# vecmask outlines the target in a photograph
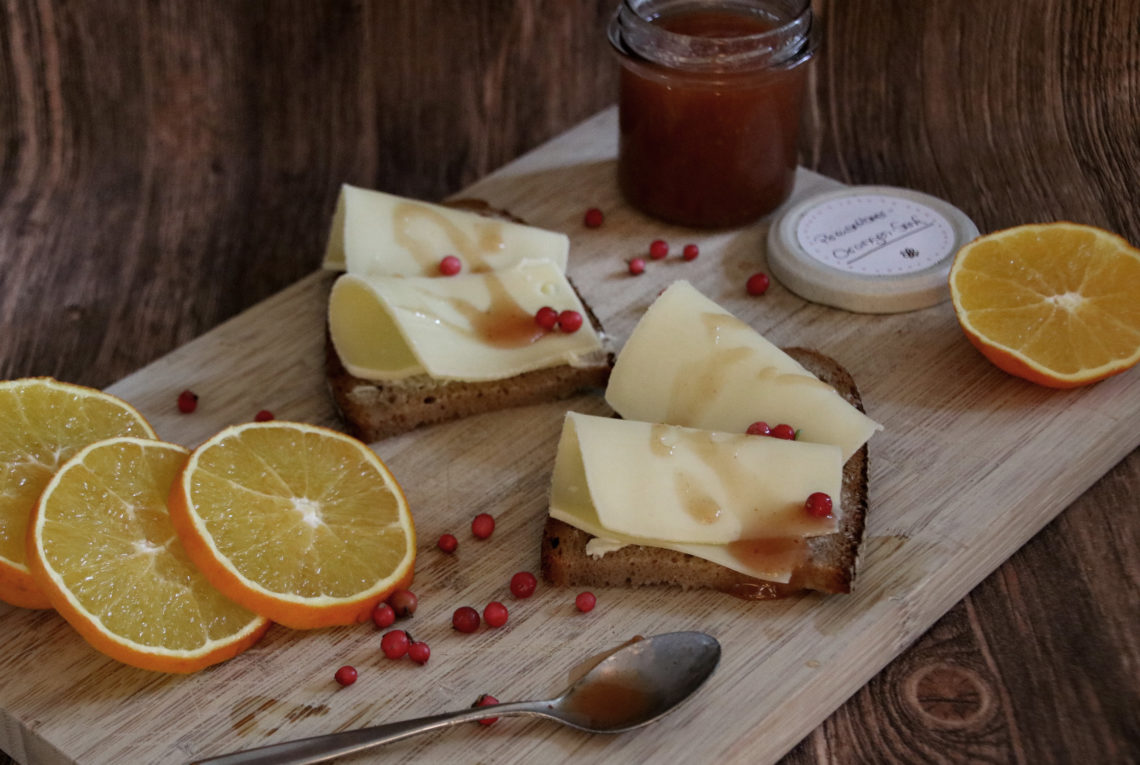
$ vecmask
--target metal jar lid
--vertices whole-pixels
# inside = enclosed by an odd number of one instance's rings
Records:
[[[975,224],[961,210],[936,197],[910,190],[883,186],[849,187],[812,196],[791,207],[770,228],[768,239],[768,263],[773,275],[785,286],[805,299],[859,313],[899,313],[929,307],[949,299],[948,273],[957,250],[980,234]]]

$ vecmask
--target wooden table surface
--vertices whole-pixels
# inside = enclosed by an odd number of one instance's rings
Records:
[[[616,77],[602,32],[613,0],[297,2],[168,2],[5,0],[0,15],[0,379],[42,374],[102,388],[311,273],[318,265],[337,188],[343,181],[424,198],[444,197],[614,102]],[[1065,219],[1100,225],[1140,244],[1140,1],[993,3],[988,0],[927,0],[921,3],[819,2],[825,28],[801,140],[801,164],[843,182],[908,186],[945,198],[965,210],[984,232],[1027,222]],[[1135,450],[786,756],[786,762],[1123,762],[1140,760],[1140,520],[1140,452]]]

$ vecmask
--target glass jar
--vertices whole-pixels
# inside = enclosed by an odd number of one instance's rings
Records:
[[[752,222],[777,208],[790,194],[795,177],[797,140],[808,62],[818,48],[819,28],[813,21],[809,0],[623,0],[609,25],[608,35],[621,63],[619,106],[620,141],[617,179],[630,204],[663,221],[697,227],[728,227]]]

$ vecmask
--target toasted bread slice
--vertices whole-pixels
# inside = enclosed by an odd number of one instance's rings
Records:
[[[397,435],[419,427],[506,408],[561,400],[590,389],[604,389],[613,365],[613,353],[606,353],[604,360],[595,365],[580,367],[565,365],[536,370],[505,379],[481,382],[439,381],[427,375],[418,375],[391,382],[372,381],[356,377],[346,371],[330,340],[327,344],[326,375],[333,400],[349,432],[364,441],[372,442]]]
[[[865,443],[844,465],[841,505],[843,512],[838,533],[809,539],[807,561],[795,570],[789,583],[776,583],[750,577],[706,560],[675,551],[647,546],[630,545],[596,558],[586,554],[586,547],[591,535],[551,517],[546,520],[541,550],[541,565],[544,579],[557,586],[590,587],[635,587],[653,585],[671,585],[687,589],[715,589],[746,599],[774,599],[807,590],[835,593],[850,593],[867,510],[867,447]],[[801,348],[783,349],[815,375],[832,386],[853,405],[863,411],[861,398],[853,379],[845,369],[831,358],[812,350]]]
[[[605,388],[615,359],[598,318],[575,287],[590,322],[603,341],[603,349],[593,363],[583,366],[561,365],[532,371],[503,379],[483,382],[441,381],[424,374],[393,381],[373,381],[354,376],[346,370],[331,340],[326,332],[326,378],[333,402],[348,431],[361,440],[373,442],[425,426],[496,410],[560,400],[588,390]],[[476,199],[458,199],[445,204],[489,217],[523,223],[518,217]]]

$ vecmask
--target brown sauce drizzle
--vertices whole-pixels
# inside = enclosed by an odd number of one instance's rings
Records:
[[[714,524],[720,517],[722,508],[711,495],[695,484],[691,476],[679,470],[674,476],[676,491],[682,499],[682,504],[687,513],[697,522],[704,525]]]
[[[428,221],[435,224],[446,236],[455,250],[454,254],[464,260],[465,273],[479,273],[492,270],[486,260],[487,256],[502,253],[504,246],[502,222],[489,219],[475,223],[476,235],[472,237],[438,211],[418,203],[405,201],[396,205],[393,210],[393,228],[396,242],[408,250],[428,274],[435,274],[441,255],[411,233],[412,225],[418,221]]]
[[[511,295],[504,284],[501,275],[492,273],[486,277],[486,284],[491,296],[491,302],[489,308],[481,309],[466,299],[450,298],[447,302],[470,322],[471,329],[449,322],[454,329],[491,347],[506,349],[524,347],[532,344],[544,336],[545,331],[535,323],[534,315],[523,308]]]
[[[705,312],[700,315],[700,319],[706,330],[713,351],[707,359],[695,360],[682,365],[671,393],[667,418],[671,422],[690,426],[698,422],[725,382],[741,363],[753,355],[753,350],[744,346],[722,347],[723,333],[727,330],[738,330],[749,326],[731,315],[713,312]]]

